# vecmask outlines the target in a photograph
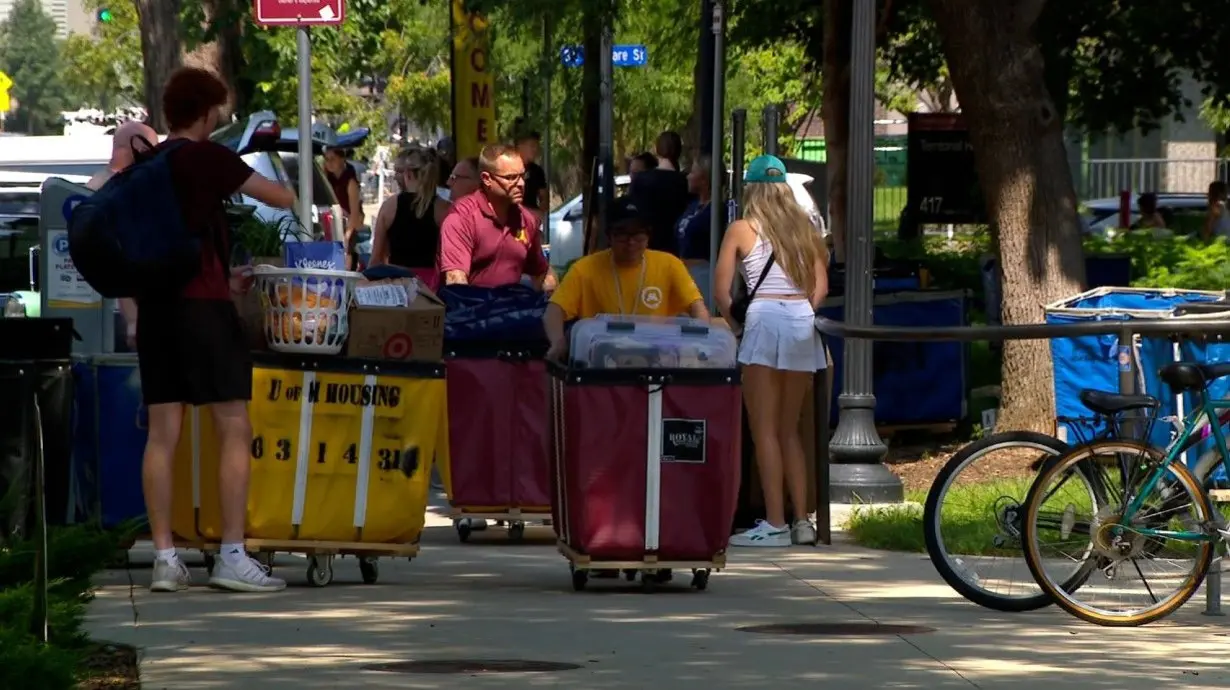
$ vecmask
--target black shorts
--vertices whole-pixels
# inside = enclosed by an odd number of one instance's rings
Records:
[[[233,302],[229,300],[180,299],[167,302],[142,301],[139,305],[137,324],[137,351],[145,405],[180,403],[198,406],[251,399],[252,387],[252,358],[242,321]]]

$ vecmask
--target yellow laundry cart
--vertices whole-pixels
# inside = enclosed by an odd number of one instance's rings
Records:
[[[271,567],[276,551],[308,554],[308,581],[322,587],[332,582],[334,556],[357,556],[364,583],[374,583],[378,577],[377,559],[382,556],[415,556],[423,527],[432,465],[439,449],[440,429],[446,425],[446,391],[442,364],[258,353],[253,376],[253,398],[249,410],[253,433],[250,450],[250,483],[245,533],[247,549]],[[209,566],[222,534],[219,494],[219,442],[209,408],[187,408],[178,450],[173,525],[177,538],[205,550]]]

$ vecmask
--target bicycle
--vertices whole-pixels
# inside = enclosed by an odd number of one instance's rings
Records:
[[[1211,381],[1230,375],[1230,363],[1211,364],[1175,363],[1161,368],[1160,377],[1176,394],[1191,393],[1200,399],[1185,417],[1180,430],[1164,450],[1139,442],[1112,438],[1076,448],[1042,466],[1024,502],[1023,536],[1025,561],[1040,588],[1062,608],[1082,620],[1106,626],[1137,626],[1156,621],[1181,607],[1198,590],[1212,562],[1215,547],[1227,537],[1226,519],[1212,507],[1203,479],[1214,468],[1202,466],[1210,456],[1224,467],[1230,464],[1223,427],[1229,422],[1230,400],[1211,400],[1206,390]],[[1133,587],[1130,593],[1148,600],[1144,605],[1109,607],[1101,602],[1109,588],[1101,580],[1067,588],[1067,578],[1052,575],[1051,567],[1074,562],[1087,579],[1099,572],[1108,583],[1122,574],[1139,575],[1143,587]],[[1077,469],[1091,473],[1106,500],[1087,501],[1085,495],[1059,496]],[[1216,447],[1202,457],[1195,474],[1178,460],[1184,451],[1201,441],[1206,427]],[[1148,559],[1188,571],[1148,582],[1140,563]],[[1044,555],[1044,548],[1072,545],[1077,554]],[[1153,585],[1167,586],[1174,591],[1160,599]],[[1137,403],[1149,396],[1126,396],[1122,404]]]
[[[971,510],[952,509],[947,501],[964,472],[988,460],[995,453],[1025,454],[1034,477],[1042,467],[1078,447],[1123,436],[1124,413],[1145,409],[1156,409],[1158,402],[1149,396],[1133,396],[1086,389],[1080,393],[1080,399],[1095,417],[1058,418],[1079,436],[1076,446],[1049,435],[1034,432],[1014,431],[996,433],[962,447],[938,472],[924,504],[924,536],[929,557],[941,578],[966,599],[983,607],[1006,612],[1021,612],[1035,610],[1051,604],[1054,598],[1037,585],[1027,568],[1020,568],[1023,553],[1022,538],[1023,513],[1021,506],[1033,482],[1030,478],[1011,488],[1008,495],[975,497],[972,514],[982,513],[989,506],[994,528],[990,544],[970,544],[968,534],[988,531],[985,527],[951,519],[954,534],[945,535],[944,515],[971,515]],[[1214,450],[1204,454],[1194,467],[1196,476],[1207,480],[1219,465],[1221,456]],[[1089,575],[1077,568],[1064,583],[1067,589],[1076,589]],[[1184,452],[1204,440],[1194,433],[1185,443],[1180,452]],[[1218,420],[1223,424],[1230,423],[1230,409]],[[1084,435],[1081,428],[1100,429]],[[1013,577],[1022,575],[1019,584]]]

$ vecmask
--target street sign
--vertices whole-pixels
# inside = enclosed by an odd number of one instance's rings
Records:
[[[646,65],[648,61],[648,51],[645,45],[615,45],[612,49],[612,59],[614,67],[638,67]],[[584,47],[577,45],[566,45],[561,48],[560,53],[562,66],[576,68],[584,65]]]
[[[648,52],[646,46],[642,45],[614,45],[612,51],[612,58],[615,67],[636,67],[643,66],[647,63],[648,57]]]
[[[257,24],[264,26],[292,25],[297,26],[328,25],[341,25],[344,19],[344,0],[254,0],[254,18]]]

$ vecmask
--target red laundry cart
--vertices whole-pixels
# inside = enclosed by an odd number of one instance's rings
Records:
[[[549,379],[543,357],[546,348],[534,345],[501,345],[483,343],[463,347],[445,344],[449,419],[449,457],[443,479],[460,539],[467,542],[473,530],[490,520],[507,524],[510,539],[521,539],[527,521],[545,521],[551,517],[551,493],[549,451]]]
[[[736,508],[740,477],[741,395],[737,369],[565,369],[552,367],[554,523],[561,553],[569,560],[575,590],[584,590],[592,571],[623,571],[630,581],[640,572],[643,586],[650,589],[674,569],[691,569],[693,587],[705,590],[711,570],[723,568],[730,527]]]

